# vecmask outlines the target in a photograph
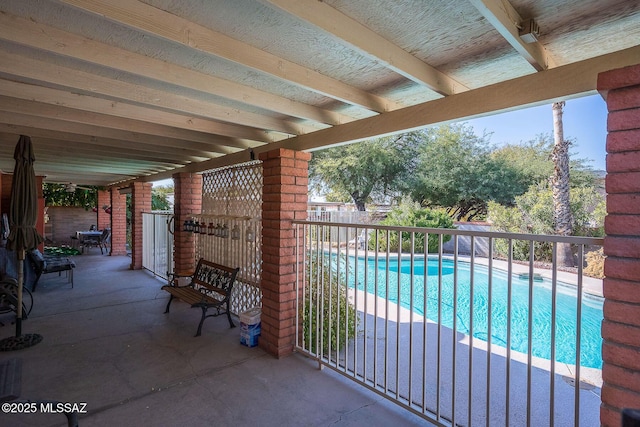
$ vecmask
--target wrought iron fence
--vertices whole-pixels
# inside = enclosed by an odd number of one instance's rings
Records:
[[[297,350],[317,359],[320,365],[334,370],[438,425],[598,425],[601,378],[600,324],[602,317],[601,280],[584,276],[585,253],[602,245],[603,239],[515,234],[443,229],[403,228],[320,222],[296,222],[296,230],[302,244],[297,253],[302,271],[298,272],[298,318]],[[576,266],[566,270],[558,264],[560,249],[570,249]],[[488,257],[477,256],[474,248],[479,238],[488,241]],[[471,241],[470,255],[460,255],[458,242],[463,236]],[[453,241],[452,253],[444,253],[444,241]]]

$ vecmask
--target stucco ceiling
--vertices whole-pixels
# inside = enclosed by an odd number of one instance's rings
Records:
[[[250,160],[250,149],[256,153],[279,147],[306,150],[594,93],[597,73],[640,62],[640,0],[229,0],[223,1],[201,0],[1,0],[0,9],[0,169],[9,173],[13,167],[12,151],[19,134],[31,135],[37,159],[35,171],[47,181],[99,185],[168,178],[177,171],[194,172]],[[531,18],[539,27],[536,41],[528,44],[522,34]]]

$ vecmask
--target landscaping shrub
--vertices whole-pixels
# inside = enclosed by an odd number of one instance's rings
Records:
[[[602,247],[598,251],[591,251],[586,254],[586,259],[587,265],[584,270],[584,274],[588,276],[601,279],[604,278],[604,264],[605,256]]]
[[[335,260],[330,260],[328,256],[322,257],[319,261],[318,256],[314,255],[307,264],[306,274],[307,285],[304,290],[304,301],[302,313],[303,323],[303,337],[305,345],[313,353],[319,352],[317,347],[319,342],[316,335],[318,322],[321,322],[322,334],[321,340],[323,352],[328,352],[330,343],[333,352],[338,346],[343,350],[348,339],[355,338],[357,323],[357,312],[347,295],[347,288],[344,274],[337,275]]]
[[[403,201],[400,205],[392,210],[384,220],[379,225],[394,226],[418,227],[435,228],[455,228],[453,221],[445,212],[422,208],[416,203]],[[374,239],[369,240],[369,250],[387,251],[387,233],[381,230],[378,234],[377,248]],[[415,233],[414,242],[414,251],[417,253],[424,252],[424,233]],[[428,252],[437,252],[439,247],[439,236],[436,234],[429,234],[428,239]],[[394,231],[388,234],[389,248],[392,251],[397,251],[399,244],[399,233]],[[402,233],[402,252],[410,252],[411,248],[411,240],[410,233]],[[451,235],[444,235],[443,243],[451,240]]]

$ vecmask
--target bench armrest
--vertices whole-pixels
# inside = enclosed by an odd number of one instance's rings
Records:
[[[183,287],[192,285],[190,283],[186,285],[180,286],[179,286],[178,281],[178,279],[183,278],[189,278],[193,279],[195,272],[193,271],[190,272],[186,271],[180,271],[172,273],[168,273],[168,282],[169,286],[177,287]]]
[[[173,273],[169,273],[170,276],[177,277],[194,277],[192,276],[196,273],[192,270],[190,271],[178,271]]]

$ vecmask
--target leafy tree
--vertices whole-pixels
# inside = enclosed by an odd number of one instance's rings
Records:
[[[390,226],[420,227],[431,228],[455,228],[453,221],[449,215],[444,212],[440,211],[421,208],[417,203],[404,199],[399,206],[395,207],[380,224]],[[380,231],[377,241],[377,247],[375,247],[376,243],[372,238],[369,243],[371,250],[386,251],[387,245],[387,233]],[[424,252],[424,233],[415,233],[413,250],[417,253]],[[435,234],[430,234],[427,239],[428,243],[428,252],[437,252],[439,247],[439,236]],[[391,232],[388,234],[389,248],[392,251],[398,251],[399,242],[399,232]],[[411,241],[409,233],[402,233],[402,252],[411,252]],[[443,236],[443,243],[451,239],[450,235]]]
[[[525,194],[516,198],[516,206],[512,207],[503,206],[493,202],[489,202],[489,219],[497,231],[537,234],[554,234],[553,213],[554,207],[552,189],[546,184],[542,183],[531,187]],[[605,212],[604,206],[605,202],[604,196],[592,187],[584,187],[571,190],[570,197],[570,208],[573,218],[574,235],[584,235],[601,236],[603,232],[603,227]],[[514,258],[523,260],[528,258],[528,243],[517,240],[514,244]],[[537,259],[549,261],[551,257],[551,244],[536,245],[535,255]],[[496,250],[506,256],[506,241],[496,241]]]
[[[168,195],[173,193],[173,187],[158,186],[152,188],[152,210],[170,210],[170,205],[168,199]]]
[[[101,187],[89,186],[85,187],[89,189],[80,188],[76,188],[74,192],[67,192],[65,184],[47,183],[43,183],[43,195],[46,206],[68,206],[81,207],[87,210],[96,207],[97,201],[97,190]]]
[[[400,136],[379,138],[327,149],[315,153],[310,163],[310,180],[313,187],[321,192],[331,194],[333,200],[351,198],[359,211],[365,211],[365,205],[374,197],[384,197],[396,192],[411,169],[410,165],[413,157],[411,149],[410,139]]]
[[[552,157],[554,142],[550,135],[541,134],[535,139],[517,144],[508,144],[495,149],[491,152],[491,157],[507,164],[519,172],[520,178],[519,184],[524,185],[523,193],[532,185],[542,182],[547,182],[553,173],[554,167]],[[589,160],[576,157],[575,153],[571,153],[569,164],[571,179],[570,184],[571,188],[586,187],[592,187],[596,186],[597,175],[589,165]]]
[[[508,144],[495,149],[490,155],[493,159],[507,164],[520,172],[520,183],[525,185],[524,193],[530,185],[537,184],[542,181],[546,181],[551,176],[553,169],[553,164],[550,160],[551,153],[553,148],[552,141],[546,135],[539,135],[537,139],[532,140],[516,144]]]
[[[492,150],[485,135],[481,137],[475,135],[472,128],[464,125],[441,126],[423,131],[423,140],[418,149],[417,169],[413,175],[411,186],[411,196],[424,206],[441,206],[447,208],[450,215],[459,220],[469,220],[486,215],[488,201],[496,201],[503,204],[512,204],[515,196],[527,190],[519,171],[500,158],[491,157]]]

